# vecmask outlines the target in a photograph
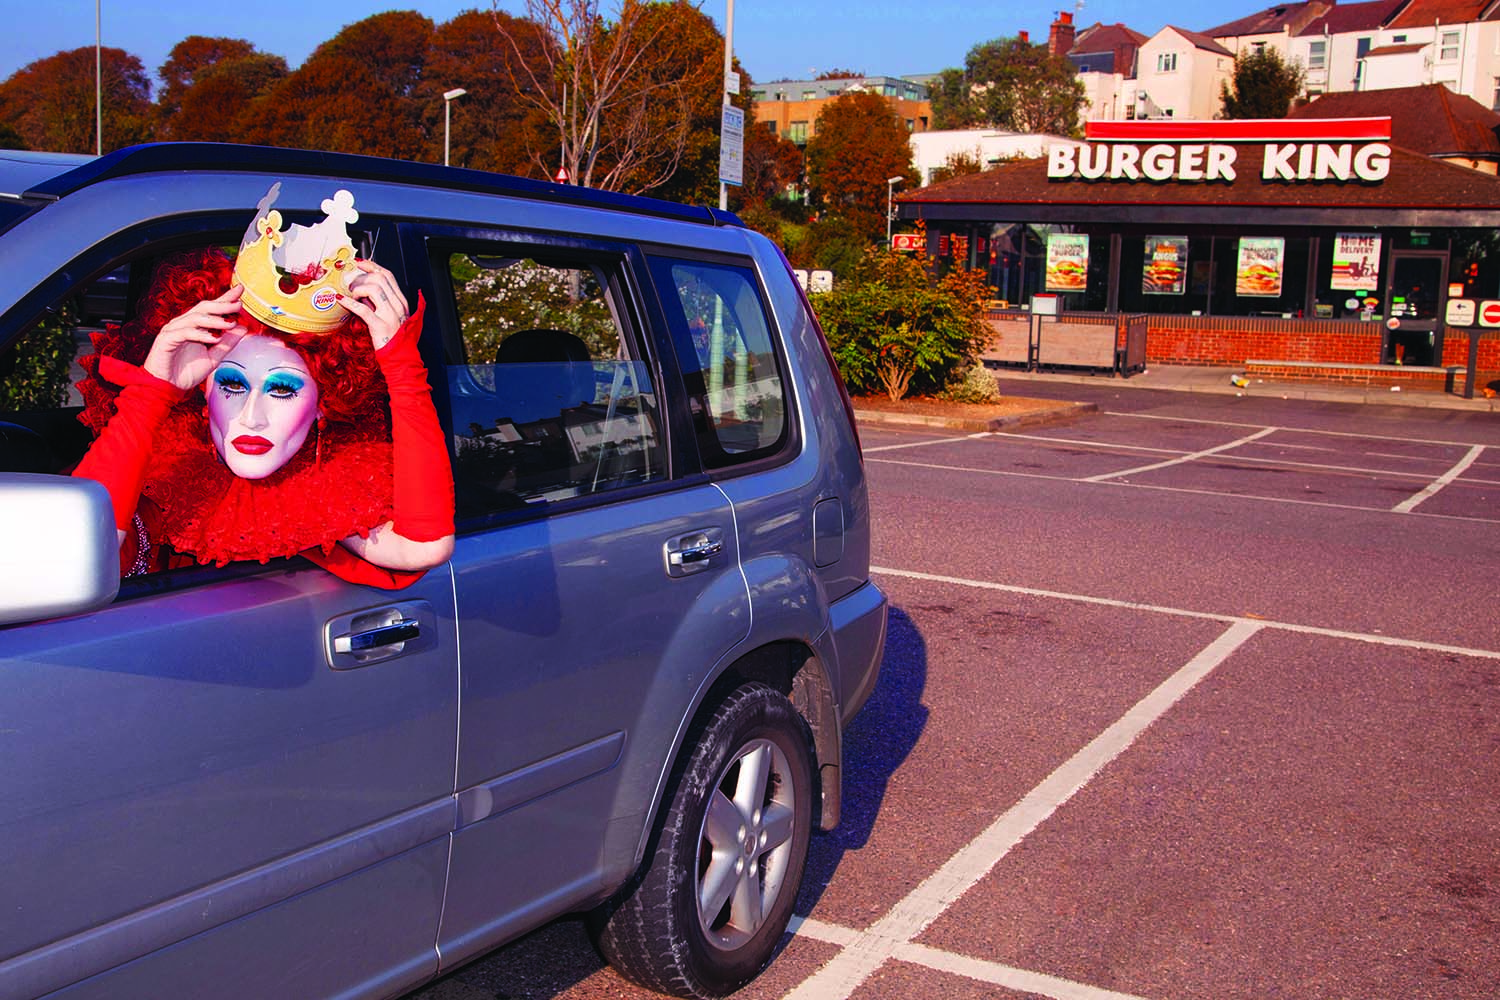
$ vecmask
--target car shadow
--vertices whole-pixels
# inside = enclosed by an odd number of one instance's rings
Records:
[[[902,608],[892,605],[888,612],[887,637],[879,680],[872,696],[845,731],[843,745],[843,794],[841,822],[834,830],[813,837],[796,912],[804,916],[810,913],[832,880],[846,852],[858,850],[867,844],[891,779],[912,750],[925,727],[929,713],[922,700],[927,676],[927,646],[919,628]]]

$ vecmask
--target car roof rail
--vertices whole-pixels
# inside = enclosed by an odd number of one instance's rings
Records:
[[[346,179],[407,183],[605,209],[718,226],[743,226],[735,214],[714,208],[687,205],[646,197],[465,168],[355,154],[222,143],[145,143],[110,152],[36,184],[23,197],[55,201],[89,185],[113,178],[155,172],[179,173],[185,170],[242,171],[288,175],[323,175]]]

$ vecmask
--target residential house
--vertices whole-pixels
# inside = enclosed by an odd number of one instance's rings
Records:
[[[1372,0],[1368,2],[1333,5],[1293,35],[1290,50],[1291,61],[1301,64],[1306,72],[1305,93],[1311,98],[1321,94],[1359,90],[1365,58],[1375,46],[1375,42],[1383,23],[1408,0]]]
[[[1201,32],[1218,42],[1236,56],[1268,48],[1274,50],[1284,61],[1291,59],[1291,39],[1309,24],[1335,5],[1324,0],[1307,0],[1307,2],[1280,4]]]
[[[1147,36],[1120,23],[1106,25],[1097,22],[1077,34],[1066,54],[1084,87],[1087,103],[1083,117],[1088,120],[1117,120],[1125,118],[1135,102],[1138,49],[1147,41]],[[1071,21],[1071,14],[1059,14],[1060,21],[1065,15]]]
[[[1126,116],[1137,118],[1163,118],[1214,119],[1221,109],[1221,87],[1232,76],[1234,57],[1232,52],[1207,35],[1168,25],[1141,44],[1138,51],[1135,95]]]

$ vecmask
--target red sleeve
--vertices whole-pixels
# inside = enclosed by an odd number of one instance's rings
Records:
[[[424,571],[405,571],[391,570],[379,567],[362,559],[341,545],[335,545],[330,553],[326,554],[316,548],[305,551],[301,554],[315,564],[347,582],[391,590],[402,589],[414,583],[424,575]]]

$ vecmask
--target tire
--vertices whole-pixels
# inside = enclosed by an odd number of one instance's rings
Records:
[[[713,998],[730,994],[755,977],[770,962],[792,914],[806,862],[816,794],[814,762],[808,726],[786,698],[768,685],[752,683],[734,690],[716,709],[693,741],[669,791],[670,799],[648,850],[644,869],[621,895],[591,916],[591,929],[600,952],[623,976],[649,989],[684,997]]]

